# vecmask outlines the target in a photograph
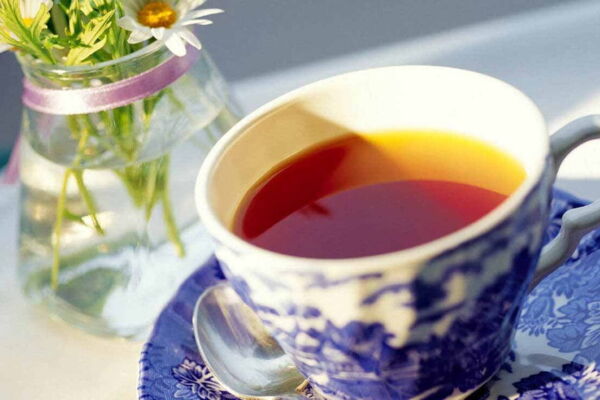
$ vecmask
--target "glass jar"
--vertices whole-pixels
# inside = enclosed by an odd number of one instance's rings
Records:
[[[228,95],[224,81],[206,51],[202,50],[189,70],[170,85],[144,98],[120,107],[88,114],[64,115],[49,114],[24,107],[20,151],[20,194],[19,279],[26,296],[36,303],[44,304],[51,313],[80,328],[95,334],[135,338],[144,334],[183,279],[210,256],[211,250],[208,237],[198,220],[194,203],[194,183],[197,172],[206,154],[220,136],[238,120],[239,113]],[[33,85],[43,89],[76,89],[97,87],[135,77],[168,61],[174,56],[161,43],[155,43],[124,58],[90,66],[67,67],[43,64],[25,57],[19,59],[26,77]]]

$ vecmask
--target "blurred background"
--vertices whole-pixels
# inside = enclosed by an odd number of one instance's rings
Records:
[[[228,80],[233,82],[316,61],[445,31],[455,28],[555,4],[574,2],[566,0],[340,0],[209,0],[207,6],[225,8],[226,14],[214,17],[215,24],[201,29],[198,33],[202,41]],[[21,75],[13,54],[0,54],[0,166],[4,164],[19,129],[20,119],[20,105]]]

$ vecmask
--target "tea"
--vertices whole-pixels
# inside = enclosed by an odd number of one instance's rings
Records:
[[[410,248],[436,239],[460,229],[482,217],[496,207],[519,186],[526,176],[521,165],[510,156],[484,142],[456,134],[414,131],[400,131],[367,135],[351,134],[316,146],[281,163],[251,189],[237,211],[233,229],[236,234],[259,247],[288,255],[316,258],[345,258],[375,255]]]

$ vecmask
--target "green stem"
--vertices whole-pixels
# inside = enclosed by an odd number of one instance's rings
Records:
[[[93,136],[98,137],[99,135],[98,131],[93,122],[89,114],[81,114],[80,116],[83,122],[84,128],[87,134]]]
[[[110,143],[107,139],[100,135],[95,126],[91,125],[95,132],[91,132],[97,140],[103,145],[105,149],[108,149],[113,152],[124,160],[129,161],[129,155],[123,152],[120,145],[115,146]],[[118,133],[114,131],[116,131],[115,124],[110,112],[108,111],[99,111],[98,114],[101,120],[104,125],[104,130],[107,132],[111,132],[110,136],[114,139],[118,141]]]
[[[150,220],[152,210],[155,203],[156,194],[157,186],[157,181],[159,173],[160,165],[160,160],[156,160],[150,167],[150,170],[147,177],[146,185],[145,202],[146,200],[145,215],[146,221]]]
[[[90,218],[91,218],[93,227],[99,235],[104,235],[105,233],[98,220],[97,215],[98,211],[96,206],[95,201],[91,194],[85,185],[83,179],[83,171],[77,170],[72,172],[73,173],[80,193],[88,210]]]
[[[144,131],[148,131],[150,127],[151,117],[154,111],[156,105],[160,100],[165,93],[169,88],[161,91],[157,93],[143,99],[143,113]]]
[[[73,115],[71,115],[67,117],[67,123],[71,132],[72,135],[75,135],[75,133],[80,131],[81,129],[77,116]]]
[[[60,192],[57,202],[56,218],[52,235],[52,250],[53,248],[52,257],[51,280],[51,286],[53,290],[56,290],[58,286],[58,278],[60,259],[60,246],[62,227],[66,205],[66,201],[68,181],[72,171],[71,169],[67,169],[64,174]]]
[[[143,203],[143,198],[139,194],[138,188],[136,187],[128,176],[126,170],[121,171],[117,170],[114,170],[115,174],[120,178],[133,202],[136,207],[141,207]]]
[[[172,207],[169,196],[168,185],[168,172],[164,179],[164,187],[161,193],[161,198],[163,205],[163,211],[167,232],[167,236],[171,241],[174,244],[177,255],[182,258],[185,256],[185,250],[184,245],[180,237],[179,231],[172,211]],[[165,162],[166,163],[165,170],[168,171],[169,160],[167,155]]]
[[[104,128],[106,131],[113,130],[113,122],[108,111],[101,111],[97,114],[101,117],[100,118],[104,125]]]
[[[126,166],[121,170],[115,169],[115,171],[127,189],[135,205],[144,208],[146,220],[150,219],[153,207],[158,200],[162,201],[164,222],[168,239],[174,245],[176,253],[179,257],[185,257],[185,248],[180,236],[168,191],[169,155],[165,156],[153,161],[136,165],[127,165],[137,159],[141,137],[135,135],[134,108],[130,105],[99,113],[98,117],[104,124],[105,134],[101,134],[90,114],[68,117],[68,124],[74,138],[78,140],[77,153],[69,169],[66,170],[58,200],[56,221],[53,228],[52,245],[51,287],[56,290],[59,280],[61,234],[65,218],[69,216],[67,205],[66,192],[69,179],[73,175],[81,198],[86,207],[94,229],[100,236],[105,233],[97,216],[98,212],[96,202],[85,184],[84,173],[79,167],[94,148],[88,148],[88,142],[91,136],[100,144],[111,150],[126,162]],[[149,117],[161,96],[157,96],[143,104],[145,117]],[[169,88],[165,92],[176,106],[184,108],[184,105]]]
[[[137,147],[137,143],[132,134],[132,129],[133,109],[131,105],[128,105],[112,110],[113,119],[115,124],[115,130],[113,136],[117,142],[117,147],[119,147],[121,154],[124,154],[126,158],[125,161],[130,162],[134,161],[136,157]]]
[[[24,42],[28,43],[33,53],[39,58],[46,63],[51,64],[56,64],[56,61],[51,52],[47,48],[46,49],[36,36],[35,38],[32,33],[27,26],[24,25],[15,13],[15,18],[18,27],[24,37],[20,39]]]
[[[97,210],[95,202],[91,194],[85,185],[83,178],[83,172],[77,169],[80,166],[90,134],[98,134],[88,115],[82,115],[81,121],[78,121],[75,117],[68,119],[68,124],[74,135],[80,134],[77,149],[77,154],[70,166],[65,172],[62,183],[57,202],[56,218],[53,229],[52,238],[52,256],[51,279],[51,287],[56,291],[58,284],[58,278],[60,263],[60,248],[62,229],[64,218],[68,211],[66,205],[66,201],[68,182],[71,175],[74,175],[79,191],[87,208],[94,227],[99,234],[103,235],[104,231],[101,226],[97,218]],[[82,121],[85,128],[81,130],[82,125]]]
[[[104,231],[99,222],[97,216],[98,211],[96,205],[95,200],[86,186],[83,179],[83,170],[77,169],[80,165],[86,149],[87,143],[91,134],[98,135],[97,131],[88,115],[84,115],[86,123],[90,126],[83,131],[78,143],[77,154],[72,164],[73,172],[79,191],[87,208],[94,227],[97,233],[104,236]]]

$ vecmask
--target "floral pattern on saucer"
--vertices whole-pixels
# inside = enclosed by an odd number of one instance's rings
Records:
[[[140,383],[138,390],[140,399],[149,400],[177,399],[192,400],[233,400],[238,398],[223,389],[203,362],[196,348],[191,321],[194,304],[198,296],[202,291],[220,281],[225,279],[215,259],[211,258],[207,263],[196,271],[181,287],[174,298],[167,306],[158,319],[149,342],[145,345],[140,362]]]
[[[600,250],[600,229],[586,236],[571,259],[562,267],[539,285],[528,298],[524,307],[515,340],[515,350],[501,372],[487,385],[471,396],[469,400],[497,399],[502,400],[600,400],[600,370],[595,367],[600,358]],[[204,364],[197,351],[193,335],[191,317],[195,301],[203,290],[221,280],[225,279],[214,257],[187,280],[159,317],[154,330],[142,353],[139,391],[140,399],[149,400],[183,399],[190,400],[232,400],[237,398],[223,389]],[[563,191],[555,191],[552,207],[552,219],[547,231],[546,241],[555,236],[560,228],[560,219],[566,210],[586,204]],[[318,397],[308,387],[305,396],[311,400]]]
[[[176,385],[177,390],[173,396],[178,399],[195,400],[200,399],[213,400],[226,399],[228,398],[235,399],[235,397],[225,392],[205,365],[200,364],[186,358],[180,365],[172,369],[172,375],[178,382]]]

